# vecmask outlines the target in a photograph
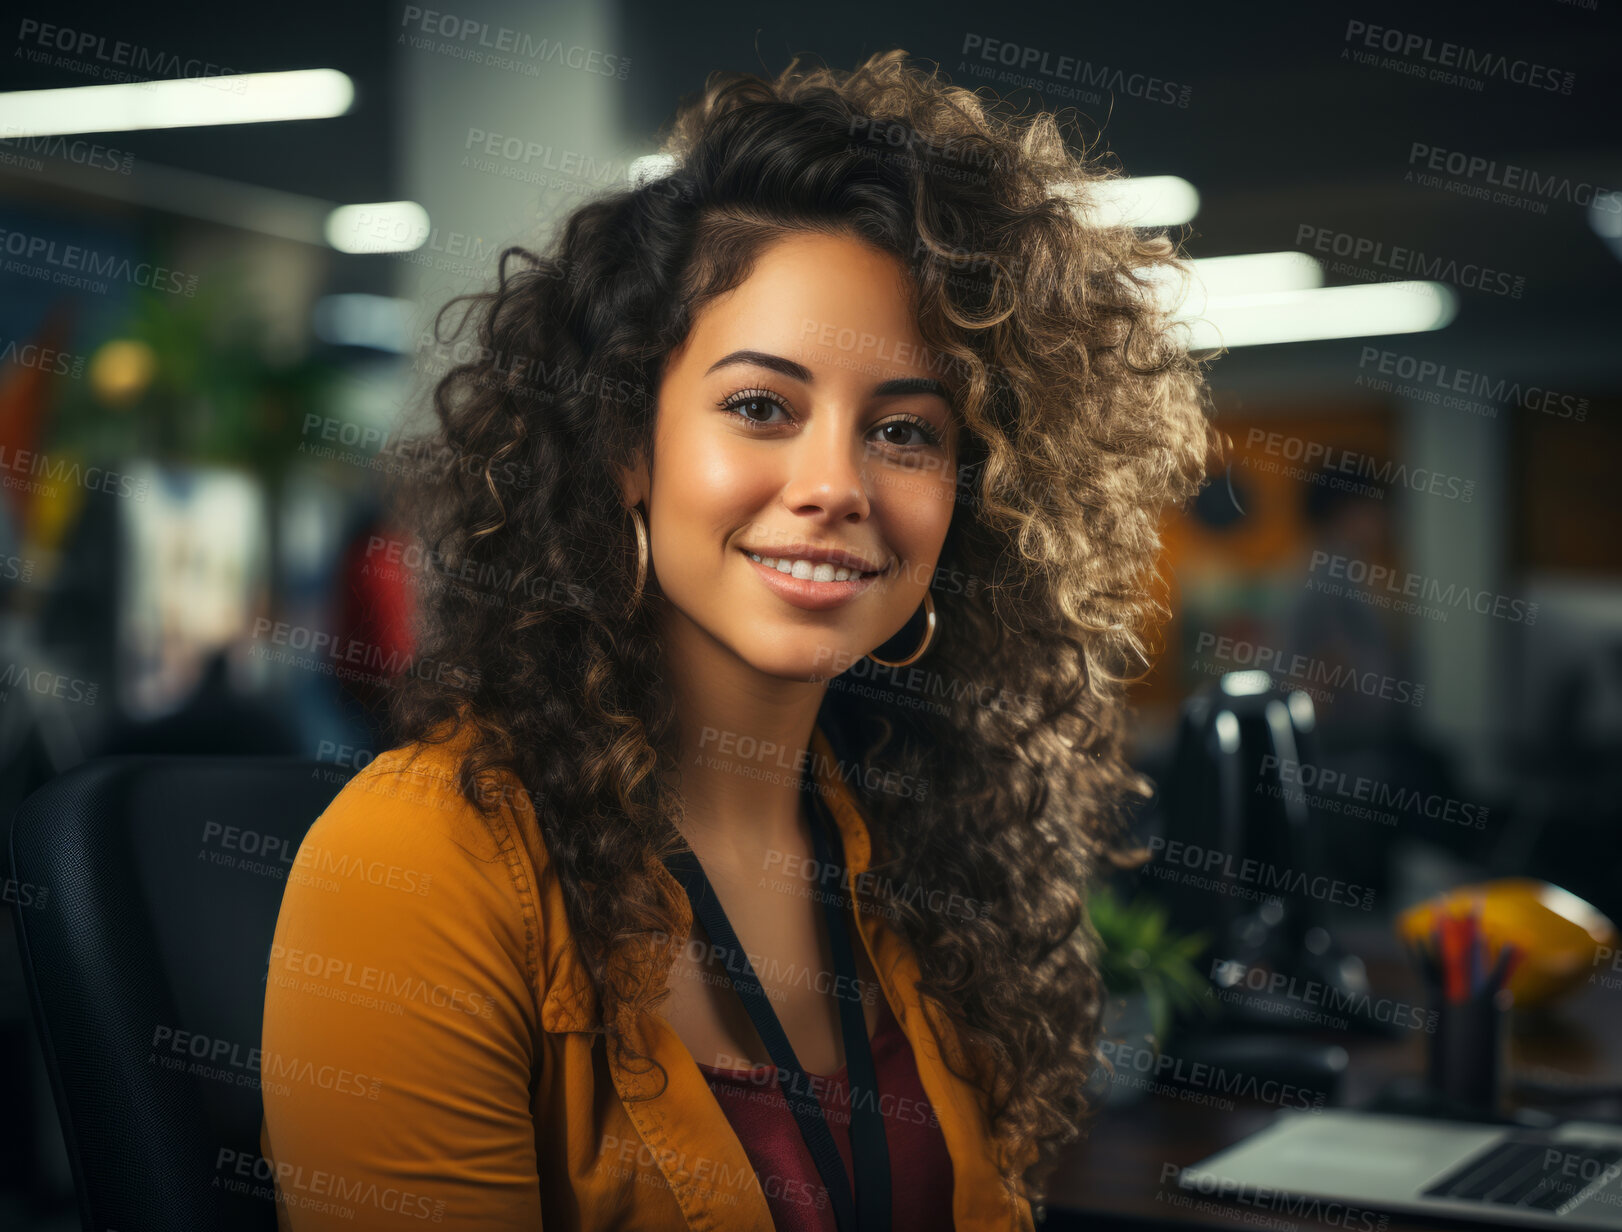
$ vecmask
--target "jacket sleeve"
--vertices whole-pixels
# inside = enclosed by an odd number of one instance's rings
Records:
[[[348,783],[307,834],[290,872],[269,957],[261,1057],[264,1169],[274,1174],[279,1225],[286,1232],[444,1226],[534,1232],[542,1225],[531,1089],[535,1058],[538,933],[528,882],[513,850],[509,817],[487,822],[443,777],[398,769],[405,763],[392,752],[380,757]]]

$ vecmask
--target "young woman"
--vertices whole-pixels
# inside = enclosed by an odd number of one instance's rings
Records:
[[[435,390],[441,465],[423,497],[427,626],[393,711],[400,743],[351,780],[307,836],[282,906],[266,987],[263,1146],[285,1228],[452,1226],[489,1229],[1030,1229],[1056,1149],[1079,1134],[1102,994],[1083,907],[1089,873],[1122,853],[1119,805],[1142,786],[1122,758],[1123,696],[1165,609],[1151,595],[1160,511],[1194,493],[1215,447],[1201,374],[1155,296],[1153,274],[1179,260],[1167,238],[1090,225],[1086,207],[1105,170],[1069,149],[1054,116],[1006,117],[893,51],[848,74],[793,65],[774,81],[720,73],[674,123],[665,172],[575,210],[547,255],[509,249],[495,290],[472,298],[472,344]]]

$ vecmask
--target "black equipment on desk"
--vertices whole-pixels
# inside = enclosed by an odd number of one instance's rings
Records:
[[[1325,864],[1322,836],[1315,827],[1304,786],[1316,772],[1315,707],[1306,692],[1276,685],[1265,671],[1227,672],[1184,704],[1172,770],[1164,790],[1164,835],[1150,841],[1160,868],[1155,891],[1180,927],[1216,932],[1210,973],[1228,1023],[1298,1028],[1322,1027],[1321,1017],[1342,1020],[1386,1035],[1392,1026],[1356,1012],[1370,990],[1362,960],[1338,947],[1329,928],[1330,887],[1343,896],[1358,889],[1339,883]]]

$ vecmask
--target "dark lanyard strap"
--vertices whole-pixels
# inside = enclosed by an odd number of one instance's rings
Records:
[[[843,892],[822,892],[833,951],[851,1110],[850,1140],[857,1177],[853,1204],[852,1188],[813,1085],[800,1064],[748,958],[744,953],[708,878],[691,851],[672,856],[666,864],[685,890],[696,916],[724,961],[729,983],[737,991],[775,1065],[780,1086],[786,1073],[791,1083],[784,1095],[829,1195],[839,1232],[887,1232],[890,1226],[890,1166],[874,1066],[864,1018],[851,943],[845,921]],[[837,862],[830,851],[828,833],[837,844],[840,838],[814,791],[804,784],[813,806],[813,839],[821,886],[828,885],[822,870],[837,870],[841,888],[844,880],[842,843]]]

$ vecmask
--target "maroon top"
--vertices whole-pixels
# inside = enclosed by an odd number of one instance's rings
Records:
[[[936,1116],[922,1088],[911,1046],[884,997],[879,998],[879,1019],[871,1043],[890,1164],[893,1232],[936,1232],[953,1227],[951,1160]],[[817,1168],[779,1085],[772,1064],[750,1069],[727,1069],[697,1063],[738,1136],[766,1194],[777,1232],[837,1232],[833,1209]],[[828,1076],[809,1076],[849,1179],[855,1184],[849,1132],[851,1106],[846,1065]]]

